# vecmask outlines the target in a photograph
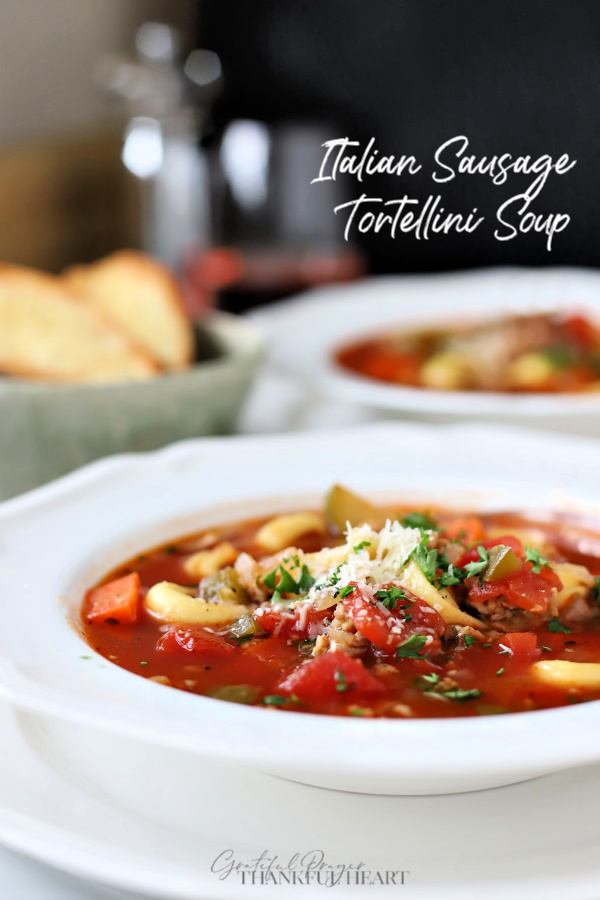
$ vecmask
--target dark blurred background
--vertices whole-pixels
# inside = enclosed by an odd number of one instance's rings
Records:
[[[430,271],[500,264],[598,266],[596,199],[600,185],[597,160],[600,81],[600,4],[595,0],[497,0],[126,0],[56,0],[41,7],[37,0],[0,0],[3,28],[0,37],[0,258],[56,271],[70,263],[92,259],[124,245],[138,246],[170,263],[187,279],[195,307],[216,302],[233,310],[280,297],[313,284],[357,278],[365,273]],[[531,176],[513,175],[500,187],[483,175],[463,176],[438,188],[429,177],[434,151],[443,141],[464,133],[477,157],[506,153],[535,156],[567,154],[578,163],[566,176],[553,175],[531,208],[537,213],[568,213],[572,220],[547,251],[545,236],[531,232],[501,243],[493,235],[497,207],[531,182]],[[427,241],[367,234],[347,245],[342,239],[343,220],[332,207],[363,192],[388,199],[408,194],[422,202],[431,194],[442,193],[444,209],[467,215],[475,206],[487,221],[472,234],[434,235]],[[347,176],[336,183],[309,184],[318,171],[324,140],[345,136],[365,144],[373,136],[380,154],[414,154],[424,169],[413,177],[370,176],[363,186]]]
[[[201,42],[219,52],[228,79],[215,116],[220,127],[235,117],[252,117],[274,122],[291,117],[318,118],[332,123],[332,137],[347,136],[365,142],[374,135],[381,153],[413,154],[421,161],[432,160],[435,149],[448,138],[462,133],[470,138],[470,151],[482,157],[508,152],[516,155],[569,154],[578,164],[564,177],[553,176],[533,206],[537,213],[566,212],[573,218],[566,230],[556,237],[550,254],[540,234],[520,235],[512,241],[497,242],[490,227],[481,227],[471,235],[439,235],[420,243],[408,235],[394,241],[378,234],[361,240],[371,272],[425,271],[497,264],[576,264],[596,266],[599,262],[597,199],[600,188],[599,150],[600,72],[600,4],[595,0],[452,0],[253,0],[205,0],[201,7],[200,28]],[[474,206],[492,221],[498,206],[530,181],[524,176],[512,176],[504,186],[493,187],[484,176],[461,177],[441,186],[446,209],[468,213]],[[372,176],[365,185],[368,194],[392,199],[405,193],[396,177]],[[424,199],[437,188],[424,172],[401,182],[410,195]],[[361,192],[355,181],[351,187],[352,198]]]

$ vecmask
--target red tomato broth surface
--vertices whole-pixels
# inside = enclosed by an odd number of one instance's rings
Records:
[[[161,622],[142,607],[137,622],[133,624],[91,621],[85,617],[90,591],[82,611],[84,634],[90,646],[110,661],[144,678],[158,678],[181,690],[210,696],[228,686],[246,686],[253,689],[253,704],[303,712],[344,715],[442,718],[525,711],[562,706],[569,703],[600,699],[600,690],[583,694],[575,689],[556,688],[533,680],[529,672],[532,661],[559,658],[576,662],[600,662],[600,620],[570,626],[569,633],[549,631],[546,623],[506,642],[495,638],[489,646],[474,643],[468,647],[442,641],[442,651],[423,658],[394,659],[389,652],[373,645],[357,661],[367,678],[338,677],[334,668],[334,689],[316,687],[294,691],[294,678],[299,666],[311,660],[312,645],[289,630],[276,634],[265,632],[243,643],[229,637],[227,625],[207,630],[232,650],[218,653],[205,645],[200,652],[157,650],[167,635],[175,629],[199,633],[208,629]],[[586,565],[594,575],[600,575],[600,533],[568,523],[527,520],[513,513],[479,516],[485,530],[500,531],[530,527],[540,530],[569,560]],[[135,572],[139,575],[142,596],[160,580],[197,585],[181,565],[201,543],[208,530],[146,552],[107,575],[101,585]],[[252,538],[268,517],[217,528],[219,540],[230,541],[238,550],[261,555]],[[296,545],[307,552],[342,543],[342,537],[332,533],[299,540]],[[453,700],[437,695],[437,688],[448,675],[459,692],[480,691],[478,698]],[[439,524],[473,514],[435,511]],[[581,546],[598,546],[598,555],[581,552]],[[372,691],[373,667],[380,689]],[[314,658],[317,662],[332,654]]]

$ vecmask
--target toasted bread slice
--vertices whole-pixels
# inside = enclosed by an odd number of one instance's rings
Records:
[[[61,382],[104,382],[147,379],[161,371],[154,361],[136,347],[94,308],[81,303],[59,279],[30,269],[0,264],[0,372]]]
[[[194,341],[191,323],[185,311],[179,286],[171,271],[154,259],[133,251],[120,251],[94,264],[70,268],[62,276],[66,283],[89,303],[104,313],[133,341],[167,369],[180,369],[190,364],[193,356]]]

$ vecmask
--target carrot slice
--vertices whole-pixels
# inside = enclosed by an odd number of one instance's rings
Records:
[[[444,530],[447,537],[451,539],[456,539],[463,540],[466,545],[470,545],[483,539],[484,532],[482,522],[476,518],[465,518],[461,519],[457,519],[447,523]]]
[[[86,605],[86,617],[89,622],[105,621],[112,618],[119,623],[129,624],[138,620],[141,591],[139,574],[135,572],[110,582],[89,592]]]

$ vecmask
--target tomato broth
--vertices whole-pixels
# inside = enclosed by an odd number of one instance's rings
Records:
[[[453,717],[528,711],[600,699],[600,623],[598,615],[600,535],[559,519],[540,522],[509,513],[483,516],[386,508],[373,526],[361,522],[346,536],[325,515],[323,529],[298,534],[292,544],[272,554],[257,539],[283,517],[246,521],[200,532],[142,554],[119,567],[87,593],[81,612],[85,638],[98,653],[132,673],[187,692],[271,709],[362,717]],[[417,541],[404,565],[381,583],[365,572],[390,563],[392,551],[378,550],[391,535],[394,541]],[[158,585],[187,610],[179,614],[149,603]],[[220,608],[228,611],[228,621],[200,623],[198,609],[215,618]],[[199,578],[190,562],[210,563],[215,571]],[[344,550],[360,529],[371,538]],[[214,566],[224,549],[230,554],[226,564]],[[323,575],[323,553],[335,560]]]

